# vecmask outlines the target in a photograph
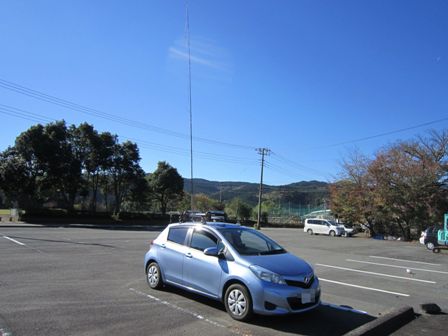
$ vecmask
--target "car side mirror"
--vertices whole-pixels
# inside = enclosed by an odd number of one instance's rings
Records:
[[[211,247],[207,248],[203,251],[205,255],[213,256],[217,257],[218,256],[220,251],[219,251],[217,247]]]

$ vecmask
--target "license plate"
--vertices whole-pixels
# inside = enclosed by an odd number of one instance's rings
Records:
[[[301,300],[302,304],[310,303],[315,302],[315,294],[314,290],[309,290],[307,291],[303,291],[301,294]]]

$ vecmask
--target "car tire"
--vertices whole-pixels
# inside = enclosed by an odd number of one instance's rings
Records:
[[[433,253],[440,253],[440,248],[436,248],[438,247],[434,248],[433,251],[432,249]]]
[[[313,230],[312,229],[308,229],[307,232],[309,235],[313,235]]]
[[[240,284],[233,284],[227,288],[224,298],[224,302],[226,310],[231,317],[236,320],[241,321],[247,321],[252,317],[253,313],[252,301],[249,293],[246,287]]]
[[[336,235],[335,230],[334,232],[333,230],[329,232],[329,234],[331,237],[335,237]]]
[[[433,242],[429,241],[425,243],[425,245],[427,249],[433,251],[435,248],[435,244]]]
[[[151,262],[147,267],[146,272],[146,279],[149,286],[153,289],[159,289],[163,287],[163,282],[161,273],[159,265],[155,262]]]

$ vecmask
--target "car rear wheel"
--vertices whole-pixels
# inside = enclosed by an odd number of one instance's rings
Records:
[[[146,277],[148,285],[153,289],[160,289],[163,285],[163,283],[159,265],[155,262],[153,262],[148,265],[146,272],[147,277]]]
[[[336,235],[335,230],[334,232],[333,230],[329,232],[329,235],[333,237]]]
[[[224,301],[226,310],[233,319],[241,321],[245,321],[249,320],[253,313],[252,304],[251,298],[248,291],[246,287],[240,284],[232,284],[226,291]]]
[[[312,229],[308,229],[307,232],[309,235],[313,235],[313,230]]]

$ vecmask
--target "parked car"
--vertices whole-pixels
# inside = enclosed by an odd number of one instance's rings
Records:
[[[343,226],[339,226],[336,222],[330,220],[314,218],[304,220],[305,222],[304,227],[304,231],[311,235],[316,234],[324,234],[332,236],[339,236],[343,235],[345,231]]]
[[[207,220],[207,221],[218,222],[227,222],[227,215],[224,211],[216,210],[209,210],[211,211],[207,211],[205,215]]]
[[[342,223],[338,223],[344,230],[343,236],[349,237],[353,236],[356,232],[356,230],[354,226],[350,224]]]
[[[191,223],[171,224],[153,241],[144,259],[147,282],[152,289],[159,289],[166,285],[171,285],[218,300],[223,302],[229,315],[236,320],[248,320],[253,313],[268,315],[274,315],[303,312],[316,308],[320,303],[321,291],[318,278],[309,263],[289,253],[273,240],[256,230],[235,224],[209,222],[205,224]]]
[[[186,210],[188,211],[184,211],[181,216],[181,221],[184,222],[200,222],[204,221],[206,214],[207,213],[190,210]]]
[[[426,246],[429,250],[433,250],[438,244],[437,245],[438,236],[438,232],[441,228],[441,226],[437,225],[433,225],[422,231],[421,236],[419,240],[420,243]]]

